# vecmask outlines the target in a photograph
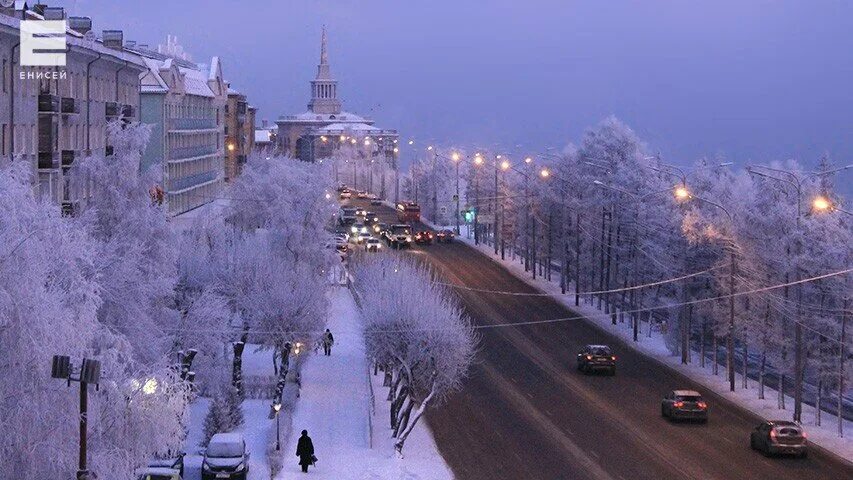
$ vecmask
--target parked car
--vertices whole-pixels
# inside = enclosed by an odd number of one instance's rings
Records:
[[[772,455],[785,454],[798,456],[804,458],[808,456],[807,435],[801,426],[791,421],[783,421],[773,420],[763,422],[754,428],[750,436],[750,445],[752,449],[761,451],[767,455]]]
[[[685,420],[698,420],[704,423],[708,421],[708,408],[707,404],[702,398],[699,392],[691,390],[675,390],[668,393],[661,402],[661,416],[674,420],[684,419]]]
[[[246,441],[240,433],[218,433],[213,436],[205,450],[202,468],[202,480],[232,479],[247,480],[249,468],[249,454],[246,449]]]
[[[365,239],[364,244],[366,251],[371,252],[369,251],[377,252],[381,249],[381,244],[380,240],[374,237],[370,237]]]
[[[452,242],[455,236],[454,232],[448,229],[444,229],[436,232],[436,243],[448,243]]]
[[[151,466],[136,470],[137,480],[182,480],[182,474],[176,469],[165,467],[149,467]]]
[[[432,243],[434,237],[432,231],[421,231],[416,233],[414,239],[415,243],[420,244],[424,244],[428,245]]]
[[[610,375],[615,375],[616,371],[616,357],[609,346],[605,345],[587,345],[577,354],[577,369],[585,373],[591,373],[597,370],[604,370],[608,371]]]
[[[171,452],[161,455],[157,455],[149,461],[148,466],[151,467],[163,467],[177,470],[180,476],[183,477],[184,473],[184,461],[185,453],[181,450],[176,452]]]

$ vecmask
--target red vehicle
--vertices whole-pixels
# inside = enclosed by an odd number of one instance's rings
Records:
[[[416,233],[414,239],[415,243],[422,244],[426,244],[428,245],[432,243],[434,238],[434,234],[430,231],[421,231]]]
[[[413,202],[402,202],[397,204],[398,221],[406,223],[411,222],[420,222],[420,209],[419,205]]]

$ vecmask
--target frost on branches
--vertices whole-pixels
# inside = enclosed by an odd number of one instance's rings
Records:
[[[355,267],[356,286],[359,291],[370,293],[363,296],[362,313],[365,323],[365,337],[368,355],[376,361],[392,379],[390,398],[392,404],[390,420],[397,452],[401,455],[405,441],[427,408],[440,406],[452,392],[458,390],[470,367],[478,341],[469,319],[465,316],[456,297],[445,287],[432,283],[432,274],[424,267],[401,255],[363,257]]]
[[[142,235],[149,229],[135,229],[139,239],[135,244],[113,228],[118,224],[131,228],[141,222],[133,209],[120,212],[130,220],[106,213],[110,207],[101,203],[102,215],[86,212],[81,219],[61,218],[58,206],[34,199],[28,171],[22,161],[0,169],[0,262],[0,349],[5,360],[0,366],[0,415],[4,420],[4,439],[0,445],[0,478],[70,478],[77,467],[78,392],[61,381],[49,377],[51,357],[58,354],[70,355],[77,366],[83,356],[101,360],[103,373],[99,391],[90,395],[89,416],[89,463],[102,479],[126,479],[155,452],[179,448],[183,437],[188,391],[160,356],[164,350],[146,350],[164,342],[157,332],[133,329],[133,314],[147,315],[160,310],[161,293],[168,297],[168,288],[127,279],[152,265],[142,257],[146,242]],[[113,160],[120,165],[137,157],[119,148]],[[132,192],[122,190],[126,182],[113,185],[114,198],[132,197]],[[119,297],[132,297],[127,312],[116,307]],[[128,261],[135,265],[127,270],[120,260],[122,249],[128,249]],[[116,291],[121,284],[130,288],[130,292]]]

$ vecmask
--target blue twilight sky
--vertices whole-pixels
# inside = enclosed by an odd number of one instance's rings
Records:
[[[515,0],[483,1],[461,0],[400,1],[384,0],[270,0],[257,2],[216,0],[64,0],[51,2],[92,17],[96,30],[120,28],[127,38],[156,45],[173,33],[198,62],[207,62],[212,54],[222,57],[225,76],[259,108],[259,118],[274,119],[280,114],[304,111],[318,58],[321,25],[328,25],[331,65],[346,109],[375,117],[379,126],[399,129],[403,137],[447,145],[501,146],[505,150],[539,151],[578,140],[584,130],[609,114],[616,114],[669,161],[684,164],[704,155],[722,155],[740,163],[795,157],[811,163],[825,151],[839,164],[853,161],[853,2],[824,0],[792,1],[736,0],[690,1],[664,0],[623,1]]]

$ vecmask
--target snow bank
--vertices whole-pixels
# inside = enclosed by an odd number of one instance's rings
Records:
[[[275,479],[280,480],[303,478],[295,452],[295,445],[302,429],[307,429],[314,443],[318,464],[308,471],[312,478],[335,480],[415,480],[419,479],[440,480],[454,478],[438,452],[431,434],[424,423],[416,427],[406,444],[406,456],[401,459],[395,455],[387,420],[390,416],[388,402],[384,401],[387,391],[381,387],[382,377],[369,375],[358,309],[348,289],[337,286],[330,291],[331,308],[328,326],[335,336],[335,344],[329,357],[319,354],[308,357],[303,366],[301,396],[293,416],[293,432],[286,446],[284,469]],[[375,411],[371,415],[371,387],[376,392]]]
[[[612,324],[609,315],[591,305],[581,302],[581,306],[574,306],[574,295],[562,295],[558,276],[552,282],[539,277],[535,281],[518,260],[514,261],[508,257],[502,260],[494,255],[493,247],[484,243],[475,245],[473,240],[463,235],[458,238],[473,248],[478,249],[493,261],[501,265],[518,278],[546,293],[554,294],[554,298],[570,309],[582,315],[601,328],[623,339],[627,345],[676,370],[719,395],[765,419],[790,419],[792,410],[782,410],[777,408],[778,391],[765,384],[765,400],[757,399],[757,381],[749,380],[749,388],[745,389],[740,388],[742,377],[738,371],[738,391],[730,392],[728,380],[725,376],[725,366],[720,366],[720,375],[713,375],[709,361],[704,369],[696,363],[686,365],[680,364],[680,356],[674,356],[665,345],[663,337],[659,335],[648,337],[641,324],[641,334],[636,343],[632,341],[631,322]],[[838,438],[836,416],[826,411],[822,412],[822,426],[815,425],[816,411],[814,407],[803,403],[803,424],[809,436],[810,442],[848,460],[853,458],[853,422],[844,420],[844,428],[847,438]],[[786,395],[786,405],[793,410],[793,398]],[[566,291],[570,292],[574,289],[573,283]],[[699,358],[698,352],[694,352],[693,358]]]

